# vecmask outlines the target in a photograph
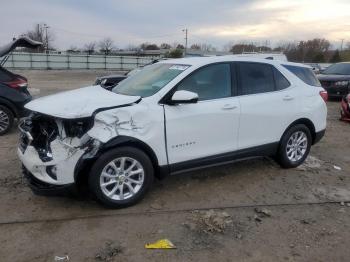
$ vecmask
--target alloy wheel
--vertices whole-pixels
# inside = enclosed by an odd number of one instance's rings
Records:
[[[105,196],[113,200],[124,200],[132,197],[139,192],[143,185],[144,181],[144,174],[145,172],[143,166],[137,160],[130,157],[119,157],[110,162],[104,167],[100,176],[100,187]]]
[[[307,150],[308,144],[308,139],[306,134],[302,131],[297,131],[291,135],[287,143],[286,150],[287,156],[290,161],[295,162],[300,160],[305,154]]]
[[[10,119],[7,113],[4,111],[0,109],[0,132],[1,132],[7,129],[10,123]]]

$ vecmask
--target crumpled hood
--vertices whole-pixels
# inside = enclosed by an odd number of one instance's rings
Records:
[[[106,90],[99,86],[90,86],[87,87],[59,93],[36,99],[26,104],[25,107],[30,110],[59,118],[69,119],[82,118],[91,116],[96,110],[105,108],[116,107],[131,104],[138,101],[142,98],[138,96],[129,96],[117,94]]]

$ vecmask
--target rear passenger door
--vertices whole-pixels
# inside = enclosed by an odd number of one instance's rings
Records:
[[[238,140],[238,148],[241,149],[264,145],[279,141],[283,133],[288,126],[294,119],[296,112],[297,103],[296,94],[296,90],[277,68],[270,64],[262,63],[244,62],[240,62],[236,65],[238,78],[238,91],[241,108],[241,113]]]

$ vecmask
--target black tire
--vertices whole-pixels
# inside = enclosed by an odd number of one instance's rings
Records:
[[[4,135],[10,131],[13,126],[14,120],[14,115],[10,109],[5,106],[1,105],[0,106],[0,113],[5,114],[8,120],[8,122],[5,126],[5,123],[0,123],[0,136]],[[1,118],[0,120],[1,122]]]
[[[89,188],[96,198],[100,202],[107,207],[114,208],[122,208],[130,206],[135,204],[141,200],[152,185],[154,177],[154,169],[151,161],[149,157],[142,151],[136,148],[132,147],[122,147],[120,148],[113,149],[105,153],[99,157],[92,167],[89,176]],[[100,180],[102,173],[103,169],[112,161],[120,157],[124,157],[131,158],[137,160],[144,170],[143,174],[143,183],[139,191],[129,198],[121,200],[116,200],[109,197],[102,191],[100,184]]]
[[[277,155],[277,160],[281,166],[281,167],[286,168],[294,168],[298,166],[304,162],[308,155],[309,154],[312,142],[312,138],[311,133],[308,127],[302,124],[297,124],[288,129],[284,134],[281,139],[278,152]],[[302,157],[298,160],[297,161],[293,161],[287,157],[287,144],[292,135],[296,133],[297,132],[302,132],[306,135],[307,139],[307,145],[306,150]]]

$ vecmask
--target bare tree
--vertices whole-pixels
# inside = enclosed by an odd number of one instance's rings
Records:
[[[226,52],[229,52],[234,44],[234,43],[235,42],[231,41],[227,43],[223,46],[222,50]]]
[[[80,49],[76,46],[72,45],[65,51],[68,53],[79,53],[80,51]]]
[[[125,49],[125,50],[130,51],[138,51],[140,48],[132,44],[129,44]]]
[[[190,49],[196,50],[200,50],[201,49],[201,45],[199,44],[192,44],[190,47]]]
[[[167,43],[162,43],[160,46],[161,49],[171,49],[171,45]]]
[[[204,51],[216,51],[216,49],[213,45],[205,43],[203,43],[200,45],[200,49]]]
[[[98,46],[99,46],[101,52],[102,52],[107,55],[110,54],[114,47],[114,43],[112,39],[108,37],[100,41]]]
[[[90,55],[94,53],[95,52],[96,44],[95,42],[90,42],[86,44],[85,43],[84,50],[84,51],[88,53]]]

